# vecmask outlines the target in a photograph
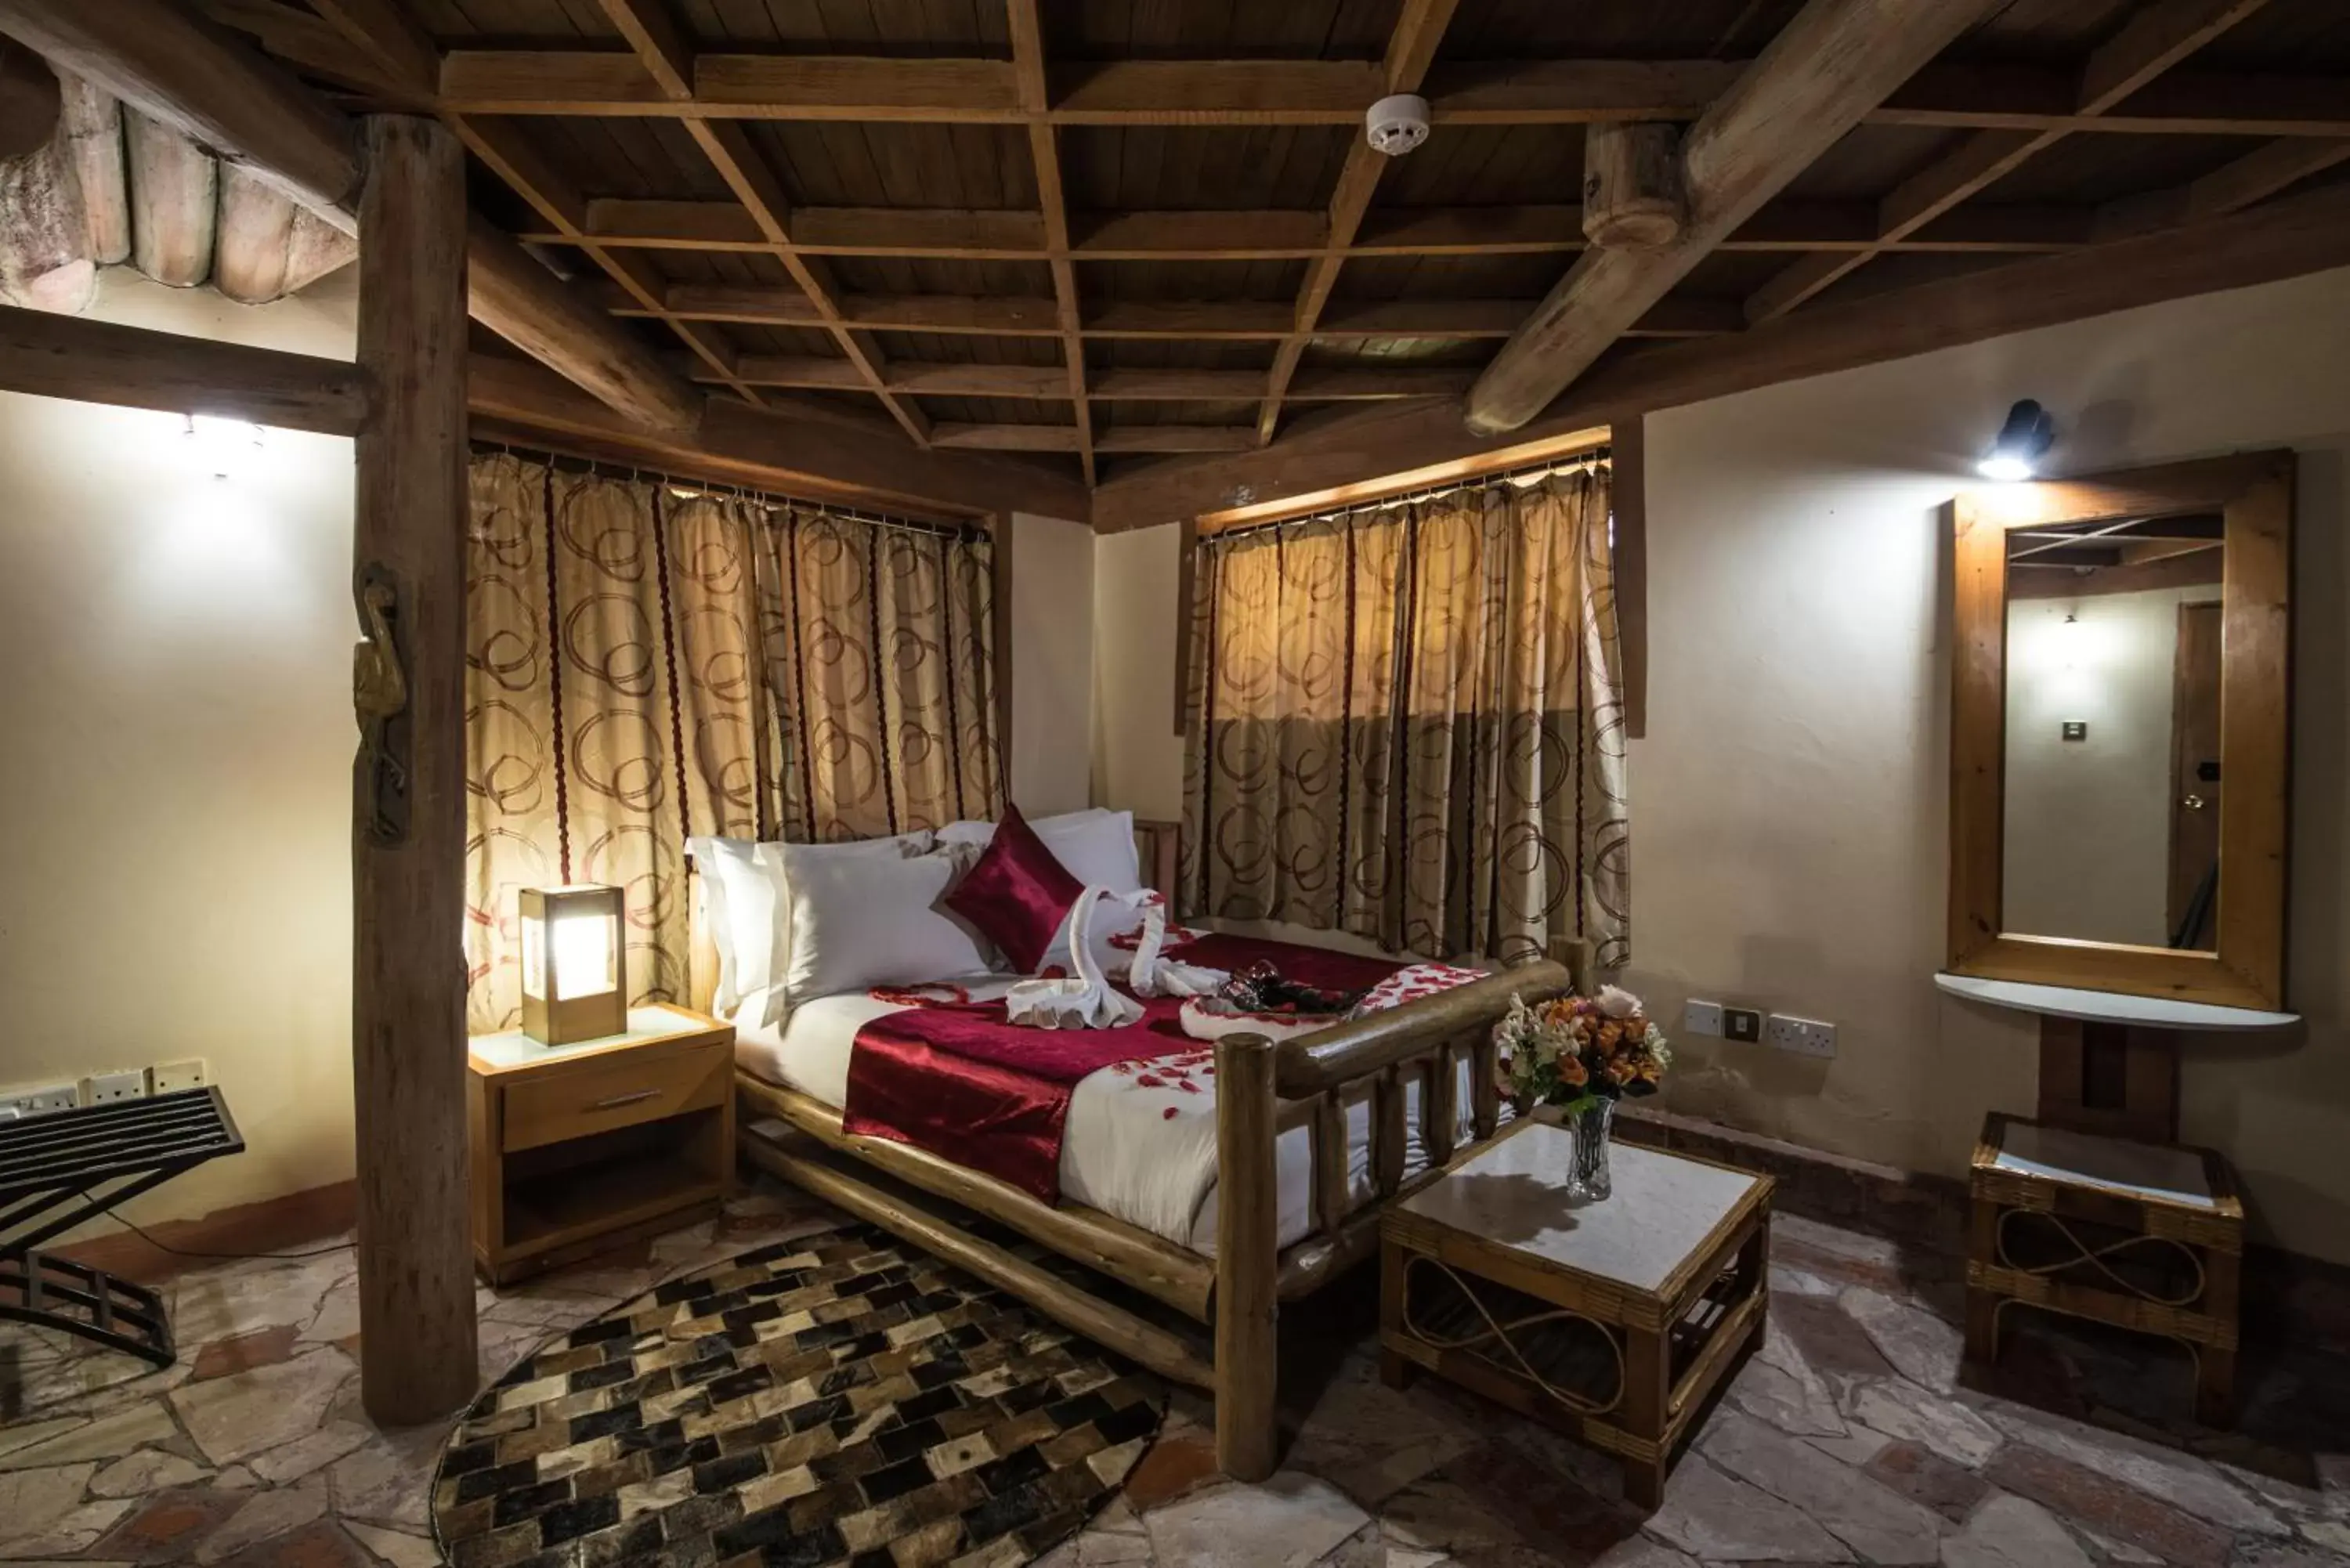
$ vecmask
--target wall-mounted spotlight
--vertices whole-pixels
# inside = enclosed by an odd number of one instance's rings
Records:
[[[2052,420],[2038,401],[2028,399],[2014,402],[1991,448],[1978,463],[1978,471],[1984,478],[2002,483],[2020,482],[2034,477],[2039,461],[2053,445],[2054,432]]]
[[[246,472],[257,460],[264,440],[262,427],[244,421],[211,416],[190,414],[186,420],[182,437],[190,462],[201,472],[220,479],[235,479]]]

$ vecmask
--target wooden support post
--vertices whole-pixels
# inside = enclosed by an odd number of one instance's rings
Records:
[[[1277,1459],[1277,1373],[1278,1174],[1275,1144],[1278,1102],[1274,1084],[1276,1048],[1264,1035],[1226,1036],[1216,1044],[1219,1179],[1217,1284],[1214,1309],[1216,1363],[1216,1446],[1219,1469],[1237,1480],[1258,1481],[1274,1473]]]
[[[475,1391],[477,1359],[470,1233],[462,919],[465,830],[463,545],[466,515],[466,217],[463,147],[438,121],[384,115],[367,122],[358,358],[378,388],[374,419],[357,439],[356,593],[369,639],[359,650],[362,742],[355,787],[353,992],[362,1397],[369,1415],[388,1427],[418,1423],[461,1407]]]

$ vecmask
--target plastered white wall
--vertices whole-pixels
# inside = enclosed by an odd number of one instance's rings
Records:
[[[249,1147],[177,1179],[126,1210],[140,1220],[188,1215],[345,1179],[351,1174],[349,857],[352,441],[273,431],[247,477],[216,482],[189,463],[177,419],[162,414],[0,393],[0,987],[9,1009],[0,1037],[0,1085],[188,1057],[207,1058]],[[351,279],[347,272],[300,298],[256,308],[161,287],[119,267],[104,274],[98,317],[339,358],[351,354]]]
[[[2343,962],[2350,846],[2350,270],[2145,308],[1652,414],[1647,422],[1650,689],[1648,738],[1631,745],[1634,965],[1628,977],[1677,1041],[1667,1105],[1809,1145],[1910,1168],[1960,1175],[1986,1110],[2031,1111],[2037,1088],[2035,1022],[1944,998],[1930,983],[1945,948],[1950,553],[1940,513],[2012,400],[2038,397],[2063,424],[2055,460],[2074,472],[2276,446],[2300,452],[2291,1004],[2310,1017],[2304,1033],[2190,1044],[2184,1071],[2185,1137],[2228,1151],[2246,1179],[2258,1232],[2310,1254],[2350,1260],[2350,971]],[[1156,677],[1173,659],[1175,527],[1106,536],[1097,545],[1097,665],[1103,704],[1095,774],[1100,803],[1164,815],[1180,807],[1181,745]],[[1737,1001],[1837,1023],[1839,1055],[1828,1062],[1685,1035],[1677,1023],[1687,997]]]
[[[1091,759],[1094,748],[1093,645],[1094,569],[1091,530],[1086,524],[1016,513],[1012,518],[1012,728],[1007,765],[1011,797],[1031,816],[1083,809],[1089,804]]]

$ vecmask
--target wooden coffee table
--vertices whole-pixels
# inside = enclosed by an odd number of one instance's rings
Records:
[[[1760,1343],[1766,1311],[1770,1178],[1665,1151],[1621,1143],[1612,1152],[1614,1195],[1599,1202],[1570,1202],[1562,1194],[1572,1139],[1563,1128],[1532,1120],[1384,1215],[1381,1366],[1397,1386],[1422,1367],[1621,1458],[1627,1497],[1642,1507],[1659,1507],[1669,1459],[1707,1399],[1746,1348]]]

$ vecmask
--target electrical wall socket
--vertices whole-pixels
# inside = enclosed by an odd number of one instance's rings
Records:
[[[1763,1015],[1759,1010],[1734,1007],[1723,1009],[1724,1037],[1732,1041],[1755,1042],[1761,1038]]]
[[[75,1107],[80,1104],[78,1085],[71,1082],[52,1085],[13,1088],[0,1092],[0,1111],[13,1110],[25,1117]]]
[[[146,1096],[148,1093],[146,1070],[141,1068],[93,1075],[82,1080],[83,1104],[101,1105]]]
[[[151,1093],[161,1095],[202,1087],[208,1083],[208,1067],[203,1058],[156,1064],[150,1071]]]
[[[1835,1055],[1835,1026],[1832,1023],[1773,1013],[1769,1019],[1764,1033],[1765,1042],[1777,1048],[1811,1056],[1831,1058]]]
[[[1682,1023],[1684,1033],[1694,1035],[1720,1037],[1723,1031],[1723,1010],[1720,1003],[1708,1001],[1690,1000],[1685,1003]]]

